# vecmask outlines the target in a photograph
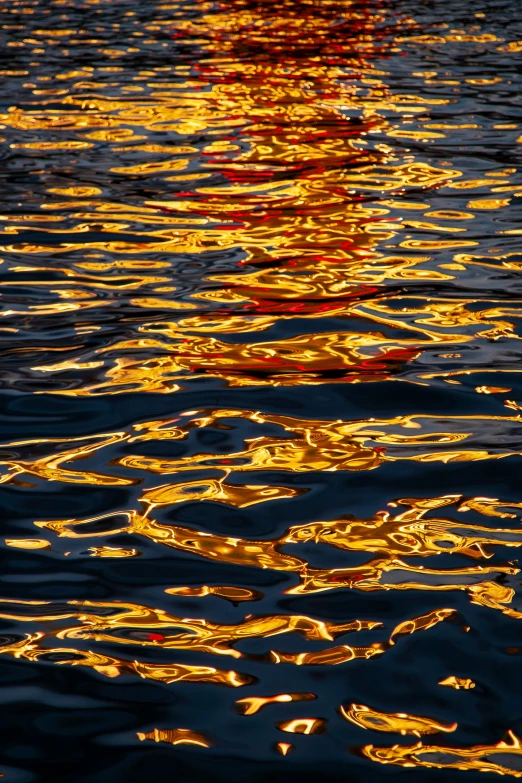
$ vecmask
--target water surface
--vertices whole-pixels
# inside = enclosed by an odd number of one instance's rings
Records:
[[[2,168],[0,255],[2,569],[0,593],[1,761],[5,781],[202,783],[282,781],[483,781],[495,773],[522,778],[520,683],[522,595],[518,549],[522,544],[520,475],[522,446],[521,291],[522,24],[517,3],[314,0],[133,1],[129,0],[3,0],[0,128]]]

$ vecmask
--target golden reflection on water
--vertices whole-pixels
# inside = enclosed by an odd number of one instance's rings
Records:
[[[458,690],[462,688],[467,690],[475,687],[475,683],[471,679],[467,678],[458,678],[452,675],[438,682],[440,686],[441,685],[454,688]]]
[[[522,770],[513,769],[505,763],[512,756],[522,754],[522,748],[519,740],[510,730],[505,740],[489,745],[482,745],[466,748],[431,745],[424,745],[420,742],[413,746],[376,747],[369,745],[362,748],[362,753],[372,760],[382,764],[393,764],[405,767],[416,767],[482,771],[522,778]],[[493,759],[498,755],[503,761],[497,762]]]
[[[181,745],[185,744],[208,748],[210,745],[208,740],[202,735],[188,729],[161,730],[156,729],[152,732],[146,733],[138,733],[138,737],[141,741],[148,740],[152,740],[156,742],[163,742],[175,745]]]
[[[457,728],[457,722],[450,725],[441,724],[434,720],[424,717],[408,715],[404,713],[392,714],[383,713],[363,705],[352,704],[349,708],[340,707],[341,715],[349,721],[365,729],[370,729],[385,732],[399,733],[404,736],[412,734],[418,737],[425,734],[431,734],[441,732],[454,732]]]
[[[412,47],[488,46],[500,53],[522,50],[522,46],[477,29],[425,33],[407,14],[397,18],[378,3],[362,7],[349,1],[256,3],[229,1],[161,4],[142,32],[136,18],[131,47],[95,49],[125,65],[52,68],[52,76],[6,69],[3,76],[23,79],[23,99],[0,115],[7,147],[45,177],[45,198],[0,217],[3,242],[0,331],[7,336],[12,388],[56,401],[88,402],[141,393],[140,415],[125,423],[69,435],[8,439],[0,445],[0,483],[13,492],[114,489],[112,507],[92,513],[75,503],[52,514],[35,511],[31,522],[43,538],[6,537],[6,547],[67,560],[71,570],[84,556],[122,567],[173,550],[195,564],[191,583],[162,584],[162,601],[195,600],[194,619],[151,604],[153,599],[0,600],[0,619],[38,628],[1,645],[0,654],[32,663],[85,667],[111,679],[132,676],[162,684],[195,683],[241,687],[256,686],[251,664],[325,667],[387,659],[414,634],[452,623],[464,635],[472,629],[454,604],[459,593],[487,617],[522,620],[517,594],[518,559],[506,559],[522,545],[521,500],[479,494],[481,481],[456,491],[463,468],[519,459],[522,401],[516,398],[519,350],[519,310],[497,281],[515,279],[522,268],[510,209],[522,192],[516,168],[467,169],[455,149],[467,132],[485,130],[481,122],[458,122],[451,109],[458,90],[493,90],[504,78],[443,79],[437,71],[411,71],[411,91],[396,86],[390,66]],[[377,764],[496,772],[522,778],[507,760],[522,753],[518,738],[511,732],[504,742],[466,747],[427,744],[360,747],[359,754]],[[336,590],[358,594],[433,593],[440,606],[377,620],[350,613],[341,622],[296,612],[296,600]],[[445,720],[354,703],[334,706],[356,729],[417,736],[458,730],[457,702],[447,699]],[[288,693],[250,694],[233,702],[239,716],[273,715],[276,730],[305,735],[326,733],[328,718],[292,715],[296,702],[321,699],[288,680]],[[312,496],[317,482],[357,473],[371,513],[360,517],[355,487],[312,520],[287,523],[288,509]],[[239,585],[200,576],[204,561],[282,574],[275,611],[264,611],[265,582]],[[270,533],[218,533],[198,511],[208,505],[248,513],[260,506],[273,521]],[[336,418],[325,395],[369,382],[383,385],[390,404]],[[149,41],[167,47],[172,38],[178,47],[197,47],[199,58],[136,69],[123,60]],[[19,47],[30,46],[35,57],[63,44],[62,61],[88,33],[61,28],[33,30]],[[156,728],[136,733],[140,741],[211,748],[214,742],[193,728]],[[365,477],[402,476],[408,468],[412,496],[387,493],[385,510]],[[432,414],[427,396],[407,413],[393,413],[406,391],[457,395]],[[299,403],[293,415],[267,395],[275,391],[317,398],[315,418]],[[457,692],[475,689],[464,659],[459,674],[424,676]],[[204,407],[179,412],[174,400],[209,389]],[[241,621],[213,619],[213,599],[243,612]],[[430,492],[416,477],[436,468],[440,491]],[[172,395],[172,416],[155,412],[157,395]],[[69,324],[68,337],[51,339],[47,324]],[[503,244],[492,244],[481,223],[487,217]],[[187,663],[186,650],[209,657],[210,665]],[[295,746],[274,740],[272,752],[288,755]],[[338,565],[315,566],[325,548]],[[518,124],[493,126],[514,139]],[[150,660],[180,650],[180,662]],[[257,389],[256,408],[238,393]],[[429,147],[438,143],[445,155],[429,158]],[[362,634],[359,645],[345,643],[347,633]],[[37,336],[31,349],[22,339],[28,330]],[[61,169],[45,174],[48,162],[60,160]],[[81,172],[84,165],[93,167],[91,185]],[[138,646],[145,659],[132,660]]]

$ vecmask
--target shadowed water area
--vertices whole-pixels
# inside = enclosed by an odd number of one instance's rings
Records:
[[[521,527],[522,381],[521,371],[522,20],[517,2],[377,0],[180,0],[0,0],[0,104],[0,500],[2,511],[0,597],[0,771],[7,783],[265,783],[481,782],[503,775],[522,779],[522,630]]]

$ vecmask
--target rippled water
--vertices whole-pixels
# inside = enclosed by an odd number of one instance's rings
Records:
[[[0,265],[2,554],[0,651],[2,770],[6,781],[204,783],[282,781],[483,781],[483,770],[522,778],[521,658],[522,591],[517,548],[522,546],[521,234],[522,24],[518,3],[313,0],[182,2],[115,0],[1,0],[1,100],[2,220]]]

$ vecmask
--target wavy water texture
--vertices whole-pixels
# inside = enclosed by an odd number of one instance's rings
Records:
[[[200,783],[282,781],[402,781],[408,770],[425,781],[483,780],[483,773],[522,777],[520,700],[522,496],[519,479],[522,452],[521,277],[522,25],[517,4],[488,0],[422,4],[404,0],[95,0],[4,0],[0,4],[2,92],[0,130],[3,187],[0,221],[0,488],[3,513],[0,637],[1,771],[7,781]]]

